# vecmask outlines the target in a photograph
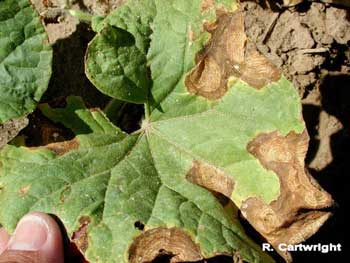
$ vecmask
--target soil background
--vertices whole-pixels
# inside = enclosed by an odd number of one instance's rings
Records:
[[[310,137],[310,145],[306,161],[311,173],[324,189],[331,193],[337,204],[331,209],[335,215],[311,238],[304,243],[309,244],[334,244],[341,243],[344,251],[325,254],[318,252],[303,252],[293,253],[295,263],[313,262],[347,262],[350,257],[345,235],[349,230],[345,218],[345,211],[350,201],[347,177],[350,175],[350,36],[350,9],[343,6],[337,6],[314,1],[287,8],[277,1],[243,1],[243,6],[247,35],[257,46],[259,50],[281,69],[297,88],[303,103],[303,114]],[[61,8],[66,0],[32,0],[43,20],[54,50],[53,73],[49,88],[41,101],[60,106],[67,95],[80,95],[90,107],[104,107],[111,100],[99,92],[87,79],[84,72],[84,56],[87,45],[94,35],[88,24],[81,23]],[[51,123],[37,111],[27,117],[0,125],[0,148],[8,141],[14,138],[23,127],[30,124],[19,134],[26,138],[27,144],[34,146],[68,139],[73,136],[69,131]],[[121,4],[123,0],[72,0],[72,8],[93,14],[106,14]],[[117,122],[126,130],[134,129],[142,110],[129,105],[123,105],[124,112]],[[206,262],[234,262],[228,257],[217,257]],[[263,242],[245,222],[246,230],[255,237],[258,243]],[[170,262],[170,256],[162,255],[153,262]],[[79,262],[76,255],[68,262]],[[283,261],[275,255],[278,262]]]

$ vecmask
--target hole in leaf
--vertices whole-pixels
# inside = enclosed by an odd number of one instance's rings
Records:
[[[142,222],[138,221],[137,220],[134,224],[134,227],[140,230],[141,231],[143,231],[145,226]]]
[[[151,262],[154,263],[170,263],[171,260],[174,255],[173,254],[162,249],[159,251],[159,255]]]

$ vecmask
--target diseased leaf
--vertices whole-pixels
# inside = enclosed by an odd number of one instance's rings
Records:
[[[0,153],[2,165],[0,177],[0,222],[12,231],[18,219],[29,210],[36,210],[48,212],[58,215],[66,227],[72,239],[85,254],[90,262],[129,262],[146,262],[156,257],[161,248],[177,253],[176,259],[183,261],[194,261],[213,256],[217,253],[240,254],[242,258],[250,262],[271,262],[270,258],[262,253],[259,248],[246,237],[237,220],[229,217],[220,204],[210,192],[186,180],[186,173],[192,166],[192,156],[183,152],[165,141],[155,133],[151,135],[146,130],[134,135],[128,135],[113,126],[99,110],[90,111],[84,108],[82,103],[77,97],[70,97],[66,109],[51,109],[46,105],[41,107],[45,115],[54,120],[62,122],[78,134],[74,141],[50,144],[42,148],[36,149],[8,146]],[[146,225],[143,233],[134,225],[138,223]],[[12,203],[11,211],[3,209]],[[164,154],[164,146],[169,150]],[[174,163],[167,167],[170,160]]]
[[[249,262],[268,262],[273,261],[247,238],[236,217],[220,204],[220,195],[232,200],[251,224],[275,247],[281,242],[291,244],[301,242],[315,232],[331,214],[316,210],[332,205],[332,198],[307,175],[304,163],[308,137],[302,117],[300,100],[294,87],[268,60],[258,53],[245,34],[243,15],[233,0],[192,0],[129,0],[127,4],[94,25],[97,35],[88,48],[86,67],[89,78],[103,78],[95,83],[100,90],[116,98],[137,103],[145,101],[146,114],[139,131],[127,135],[116,127],[98,110],[86,110],[79,98],[71,97],[65,109],[51,109],[48,105],[40,107],[46,116],[72,129],[78,135],[74,140],[34,149],[8,146],[0,153],[0,202],[5,206],[17,204],[11,211],[0,209],[0,223],[12,230],[20,218],[29,210],[38,210],[53,213],[60,217],[72,239],[91,262],[150,262],[162,251],[174,254],[173,262],[195,261],[221,254],[235,255]],[[122,57],[132,55],[136,57],[127,60],[123,67],[127,72],[118,71],[116,75],[111,74]],[[135,86],[129,86],[122,78],[132,79]],[[289,262],[290,254],[282,254]]]
[[[47,36],[38,15],[28,0],[4,0],[0,2],[0,123],[19,117],[31,112],[35,109],[37,103],[47,88],[51,73],[52,50],[47,40]]]

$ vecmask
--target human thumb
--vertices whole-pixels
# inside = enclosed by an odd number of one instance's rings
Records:
[[[30,213],[23,217],[18,224],[16,229],[13,235],[8,242],[7,248],[0,256],[0,263],[63,263],[64,261],[63,244],[61,232],[59,227],[53,218],[46,214],[37,212]]]

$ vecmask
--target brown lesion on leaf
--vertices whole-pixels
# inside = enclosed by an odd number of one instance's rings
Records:
[[[74,150],[78,149],[80,145],[78,140],[79,139],[75,138],[74,139],[66,141],[53,143],[48,144],[44,146],[36,147],[32,147],[29,149],[33,150],[42,149],[47,149],[55,153],[56,155],[61,156],[73,150]]]
[[[307,152],[309,138],[306,129],[303,133],[299,134],[292,132],[285,136],[281,135],[277,132],[266,133],[260,134],[248,144],[247,149],[250,153],[256,157],[265,168],[276,173],[280,182],[280,194],[277,199],[268,204],[257,198],[249,198],[242,203],[241,210],[243,215],[254,227],[254,228],[266,238],[289,263],[292,259],[288,252],[278,251],[277,247],[279,243],[296,244],[304,241],[316,232],[329,217],[330,213],[318,210],[333,206],[333,201],[330,195],[321,188],[309,174],[305,168],[304,160]]]
[[[80,251],[85,252],[87,249],[89,245],[89,237],[87,231],[88,226],[91,222],[91,220],[89,216],[83,216],[79,218],[79,222],[80,226],[77,231],[73,232],[72,236],[72,240]]]
[[[19,192],[21,196],[25,196],[28,192],[29,191],[31,186],[29,185],[24,185],[26,186],[22,186],[19,190]]]
[[[227,198],[231,198],[232,193],[234,188],[234,183],[231,177],[223,171],[212,165],[208,164],[204,162],[195,160],[193,163],[191,168],[187,174],[186,179],[192,183],[203,187],[215,193],[221,194],[227,197]]]
[[[262,55],[258,52],[254,44],[249,41],[245,33],[244,18],[243,13],[238,10],[232,13],[222,10],[217,10],[217,21],[210,24],[204,24],[205,30],[211,34],[211,39],[204,49],[197,54],[195,67],[186,78],[185,83],[187,88],[190,93],[205,97],[210,100],[215,100],[224,96],[228,89],[228,79],[233,76],[241,79],[259,90],[271,82],[279,80],[281,75],[280,71]]]
[[[188,26],[188,30],[187,30],[188,32],[188,36],[190,46],[191,45],[195,39],[195,35],[191,27],[192,26]]]
[[[201,12],[203,13],[207,11],[209,9],[214,7],[215,1],[213,0],[202,0],[201,7]]]
[[[60,194],[60,199],[61,203],[64,203],[65,201],[66,195],[68,195],[69,194],[71,190],[71,187],[68,183],[64,188]]]
[[[172,228],[160,227],[146,231],[136,238],[133,243],[129,249],[129,263],[152,262],[158,255],[166,253],[166,254],[173,255],[170,261],[171,263],[180,262],[187,262],[198,261],[203,259],[199,248],[193,241],[190,236],[183,231],[177,228]]]

